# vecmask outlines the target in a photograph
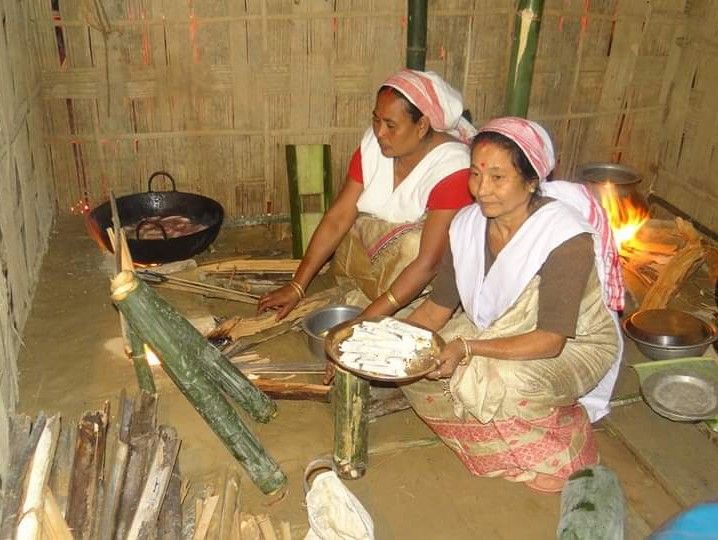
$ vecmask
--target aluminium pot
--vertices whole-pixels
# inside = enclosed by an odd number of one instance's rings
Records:
[[[620,199],[628,198],[636,205],[648,210],[648,204],[638,188],[639,183],[643,180],[641,174],[636,170],[626,165],[606,162],[592,162],[580,166],[578,170],[578,179],[588,187],[599,201],[603,200],[608,194],[610,189],[609,182]]]
[[[116,198],[117,208],[121,226],[138,226],[147,219],[177,216],[188,218],[191,222],[207,226],[202,230],[181,236],[157,239],[141,239],[138,234],[134,237],[128,234],[127,242],[133,261],[141,264],[165,263],[189,258],[205,250],[216,238],[223,222],[224,212],[222,205],[213,199],[197,194],[177,191],[174,178],[168,172],[158,171],[149,176],[147,192],[128,195]],[[110,203],[106,202],[92,210],[88,217],[88,222],[107,249],[113,251],[106,230],[112,227],[112,212]],[[154,179],[159,176],[165,176],[172,182],[172,191],[154,191],[152,185]]]

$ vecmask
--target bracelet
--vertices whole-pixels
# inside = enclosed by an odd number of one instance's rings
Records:
[[[464,355],[460,361],[459,360],[459,365],[465,366],[468,365],[470,359],[472,355],[471,352],[470,347],[467,341],[464,337],[457,337],[463,345],[464,349]]]
[[[300,300],[304,298],[305,296],[305,292],[302,286],[294,280],[291,280],[288,284],[293,288],[298,295]]]
[[[397,308],[397,309],[401,307],[400,303],[397,300],[393,294],[392,295],[391,289],[388,289],[385,293],[387,300],[393,307]]]

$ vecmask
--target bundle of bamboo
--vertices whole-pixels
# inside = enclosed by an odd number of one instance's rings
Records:
[[[131,272],[123,271],[112,280],[112,299],[131,327],[157,354],[165,371],[230,451],[245,468],[256,485],[265,493],[274,493],[285,485],[286,477],[226,399],[222,391],[235,401],[260,422],[266,422],[276,414],[276,404],[258,389],[194,328],[190,323]]]

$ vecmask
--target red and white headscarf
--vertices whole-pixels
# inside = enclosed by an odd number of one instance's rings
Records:
[[[505,136],[517,144],[524,153],[538,175],[544,195],[561,200],[577,209],[596,231],[600,239],[603,268],[604,299],[609,307],[616,311],[623,311],[625,288],[618,253],[605,211],[585,186],[563,182],[544,182],[556,165],[554,149],[550,137],[544,128],[537,123],[520,117],[502,117],[490,121],[480,128],[479,132],[495,132]]]
[[[405,69],[395,73],[381,85],[394,88],[399,91],[429,119],[431,127],[437,131],[446,132],[465,143],[468,144],[478,131],[462,115],[464,108],[463,101],[460,93],[452,87],[436,73],[431,71],[425,72]]]

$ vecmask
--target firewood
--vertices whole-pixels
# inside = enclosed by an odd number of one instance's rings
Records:
[[[275,531],[269,515],[265,514],[260,514],[256,516],[256,521],[261,533],[263,540],[277,540],[276,532]]]
[[[0,525],[0,538],[5,539],[13,538],[20,511],[23,489],[23,482],[31,460],[45,427],[46,421],[45,415],[41,412],[32,424],[30,418],[26,416],[10,416],[10,444],[9,455],[10,459],[7,473],[3,480],[2,521]]]
[[[298,268],[301,259],[256,259],[234,258],[225,259],[202,263],[198,265],[199,270],[208,272],[213,271],[232,271],[238,273],[270,273],[274,272],[283,273],[289,273],[293,274]]]
[[[232,528],[234,516],[238,505],[240,484],[240,476],[233,470],[228,473],[224,486],[222,505],[220,515],[218,537],[221,540],[229,540],[233,538],[232,533]]]
[[[399,387],[387,387],[372,386],[370,389],[370,401],[368,413],[369,420],[372,420],[396,412],[411,408],[410,404]]]
[[[687,244],[696,244],[700,243],[701,239],[700,235],[689,221],[683,219],[679,217],[676,217],[675,220],[677,230],[680,236],[685,240]]]
[[[129,456],[129,431],[131,422],[133,401],[125,397],[124,389],[119,396],[119,417],[118,421],[116,445],[114,452],[114,459],[110,466],[110,478],[105,490],[100,521],[98,529],[99,535],[102,540],[111,540],[114,536],[118,518],[118,512]]]
[[[275,313],[271,311],[252,317],[243,317],[239,316],[228,319],[219,325],[208,337],[213,338],[229,337],[234,341],[244,336],[252,335],[283,323],[297,320],[314,311],[339,299],[339,291],[337,287],[309,296],[302,301],[281,321],[277,321]]]
[[[704,251],[700,243],[690,243],[680,250],[671,259],[661,270],[657,280],[648,290],[641,304],[641,310],[665,308],[686,278],[692,274],[704,262]]]
[[[42,539],[53,540],[73,540],[72,534],[63,516],[56,500],[51,490],[46,486],[44,489],[44,513],[42,523]]]
[[[152,538],[156,523],[179,449],[180,443],[174,428],[162,425],[159,429],[158,440],[150,466],[134,517],[128,533],[128,538],[143,540]]]
[[[704,243],[704,249],[705,255],[708,268],[709,279],[715,284],[718,279],[718,246],[710,243]]]
[[[77,425],[73,422],[71,423],[63,422],[63,424],[70,424],[62,426],[48,483],[49,487],[53,494],[54,499],[61,513],[64,515],[66,510],[70,483],[70,478],[74,454],[77,431]]]
[[[133,519],[139,498],[145,479],[155,434],[157,400],[155,395],[142,391],[137,409],[132,414],[129,432],[129,456],[117,514],[116,538],[125,538]]]
[[[93,538],[97,508],[97,504],[104,461],[107,423],[108,419],[108,403],[102,411],[91,411],[84,414],[78,425],[76,443],[71,476],[66,515],[66,520],[76,538],[88,539]]]
[[[252,514],[242,513],[240,515],[240,537],[244,540],[262,540],[262,534],[255,517]]]
[[[44,494],[51,467],[60,430],[60,420],[59,415],[54,415],[47,420],[34,452],[27,478],[25,493],[21,507],[20,517],[15,538],[19,540],[29,540],[38,538],[41,530],[41,519],[44,512]]]
[[[281,522],[280,523],[280,534],[281,540],[291,540],[291,530],[289,522],[283,521]]]
[[[213,496],[207,497],[202,505],[201,513],[197,523],[193,537],[193,540],[204,540],[206,537],[208,529],[219,499],[218,494]]]
[[[157,535],[156,536],[157,540],[175,540],[182,537],[182,480],[180,472],[179,462],[176,460],[160,512],[158,519]]]
[[[329,396],[332,386],[318,384],[302,383],[291,383],[262,378],[251,378],[254,384],[268,395],[274,399],[297,400],[307,400],[323,402],[330,402]]]

